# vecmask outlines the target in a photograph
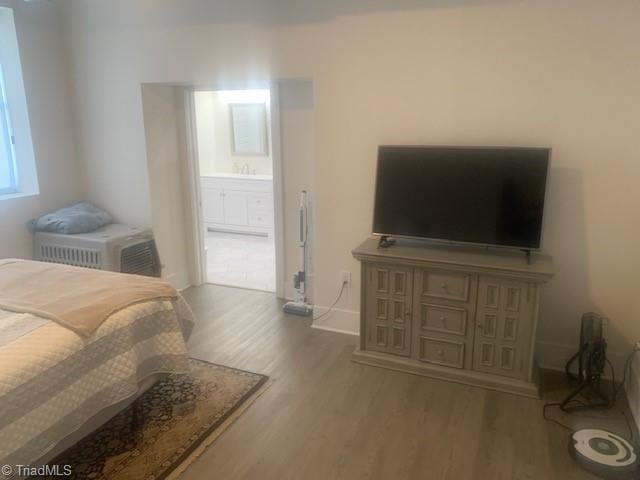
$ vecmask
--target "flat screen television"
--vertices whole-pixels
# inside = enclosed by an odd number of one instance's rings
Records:
[[[373,226],[373,235],[435,240],[453,243],[465,243],[515,248],[526,250],[539,250],[541,245],[542,227],[550,149],[542,148],[480,147],[446,147],[380,146],[378,158]]]

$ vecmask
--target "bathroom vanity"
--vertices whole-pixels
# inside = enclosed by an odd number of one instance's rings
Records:
[[[272,175],[247,175],[230,173],[201,177],[201,189],[204,223],[207,230],[273,236],[273,186]]]

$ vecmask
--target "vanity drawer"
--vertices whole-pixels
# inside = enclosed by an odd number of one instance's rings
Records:
[[[419,361],[457,368],[463,368],[464,364],[464,343],[459,342],[449,341],[420,336],[419,343]]]
[[[271,195],[267,193],[252,193],[248,193],[248,206],[250,211],[259,212],[270,212],[272,209],[272,202]]]
[[[246,182],[245,186],[246,192],[263,192],[271,196],[272,188],[272,181],[258,180],[251,180]]]
[[[204,188],[216,188],[233,191],[253,192],[270,194],[272,191],[272,181],[263,179],[255,178],[248,176],[239,175],[235,176],[204,176],[200,177],[201,186]]]
[[[465,336],[467,328],[467,309],[463,307],[456,307],[425,303],[420,304],[420,326],[422,330],[446,333],[456,335]]]
[[[466,302],[469,298],[469,292],[470,276],[464,273],[430,270],[422,270],[422,295],[437,298],[452,300],[456,300]]]
[[[272,228],[273,224],[273,218],[270,212],[260,212],[250,211],[249,214],[248,222],[250,226],[269,228]]]

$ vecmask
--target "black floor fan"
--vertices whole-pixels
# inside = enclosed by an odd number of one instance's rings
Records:
[[[579,350],[567,363],[565,369],[567,376],[578,382],[578,387],[566,397],[559,407],[564,411],[573,411],[581,409],[598,408],[607,408],[611,406],[613,399],[608,397],[601,389],[601,377],[604,372],[607,360],[606,355],[607,344],[603,335],[603,318],[592,312],[583,315],[581,323],[580,342]],[[577,396],[588,392],[594,397],[587,403],[577,400]],[[577,374],[571,373],[576,362],[578,366]]]

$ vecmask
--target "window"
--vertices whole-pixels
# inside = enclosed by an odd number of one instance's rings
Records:
[[[0,201],[10,198],[39,194],[38,183],[25,90],[23,80],[21,62],[14,18],[12,9],[0,6]]]
[[[15,152],[14,152],[12,135],[4,83],[4,79],[2,69],[2,65],[0,65],[0,195],[4,194],[17,193],[17,180],[15,160]]]

